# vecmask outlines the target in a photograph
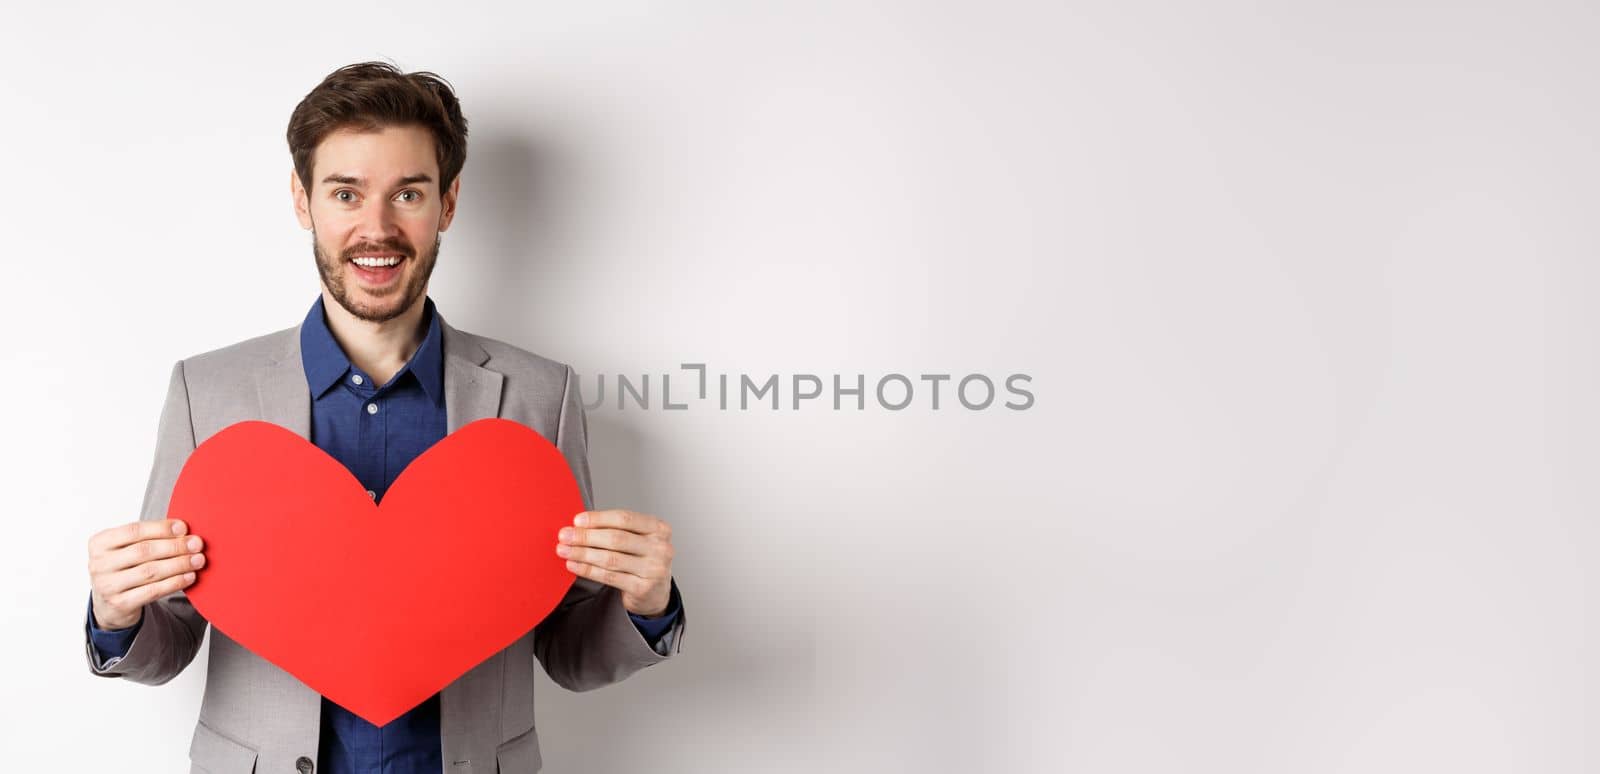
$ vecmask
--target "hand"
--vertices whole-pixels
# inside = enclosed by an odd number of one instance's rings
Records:
[[[93,613],[96,625],[105,630],[126,629],[140,622],[144,605],[193,584],[198,570],[204,566],[203,543],[198,536],[186,536],[187,524],[178,520],[136,521],[105,530],[91,537],[88,544],[88,568],[91,580]]]
[[[667,522],[652,515],[622,510],[585,511],[575,516],[574,527],[562,528],[556,553],[568,559],[567,568],[574,573],[620,590],[624,607],[629,613],[649,617],[658,616],[666,611],[670,597],[674,550],[671,544],[671,527]]]

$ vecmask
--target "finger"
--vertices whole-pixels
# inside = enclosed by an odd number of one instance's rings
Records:
[[[600,549],[572,546],[568,546],[564,556],[570,560],[608,570],[625,573],[649,580],[658,579],[665,576],[663,564],[655,559]]]
[[[107,598],[142,586],[160,582],[168,578],[204,568],[206,557],[202,554],[193,554],[167,559],[148,562],[114,573],[107,578],[103,586],[103,593]]]
[[[568,570],[581,577],[585,577],[640,597],[649,589],[651,582],[644,578],[625,572],[603,568],[589,563],[569,560],[566,564]]]
[[[573,545],[597,547],[643,556],[650,553],[652,540],[633,532],[617,529],[594,529],[564,528],[557,538],[563,543]]]
[[[621,529],[640,534],[651,534],[658,531],[661,520],[651,515],[620,509],[588,511],[579,514],[575,519],[575,524],[580,527]]]
[[[104,555],[92,562],[92,571],[112,572],[134,567],[144,563],[181,555],[200,552],[205,544],[199,536],[190,535],[185,537],[165,539],[150,539],[121,548]]]
[[[187,525],[180,520],[165,519],[161,520],[142,520],[103,530],[92,537],[90,543],[91,552],[103,553],[147,540],[185,535],[187,531]]]
[[[127,610],[138,609],[167,595],[185,588],[193,583],[196,577],[195,573],[190,572],[172,576],[157,582],[137,587],[120,594],[112,600],[115,605]]]

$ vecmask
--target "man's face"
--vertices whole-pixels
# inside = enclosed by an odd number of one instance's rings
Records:
[[[399,125],[371,132],[337,130],[324,139],[314,152],[310,191],[305,190],[297,175],[291,175],[297,214],[302,226],[312,229],[314,254],[323,285],[339,305],[359,319],[380,323],[397,317],[421,301],[437,258],[440,235],[452,221],[459,179],[441,194],[433,136],[426,128]]]

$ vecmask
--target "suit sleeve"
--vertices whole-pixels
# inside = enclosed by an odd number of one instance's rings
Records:
[[[667,659],[680,648],[686,615],[674,580],[673,594],[678,606],[671,628],[652,645],[636,626],[622,603],[619,590],[580,576],[555,610],[534,629],[534,653],[553,681],[572,691],[586,691],[620,681],[638,670]],[[594,508],[587,456],[587,431],[586,420],[575,373],[567,366],[555,444],[566,457],[581,490],[586,511]]]
[[[87,623],[85,627],[85,653],[91,673],[105,677],[121,677],[138,683],[157,685],[170,681],[192,662],[201,644],[207,623],[188,601],[185,593],[180,590],[145,605],[142,610],[142,619],[124,655],[101,663],[97,658]],[[160,520],[166,518],[172,490],[181,469],[196,445],[183,362],[179,361],[173,367],[169,388],[159,421],[155,454],[140,513],[140,520]]]

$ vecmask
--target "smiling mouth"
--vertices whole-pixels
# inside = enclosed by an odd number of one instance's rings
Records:
[[[396,278],[399,273],[399,268],[406,260],[406,256],[394,254],[368,255],[356,256],[347,260],[357,278],[368,284],[375,285],[384,285]]]

